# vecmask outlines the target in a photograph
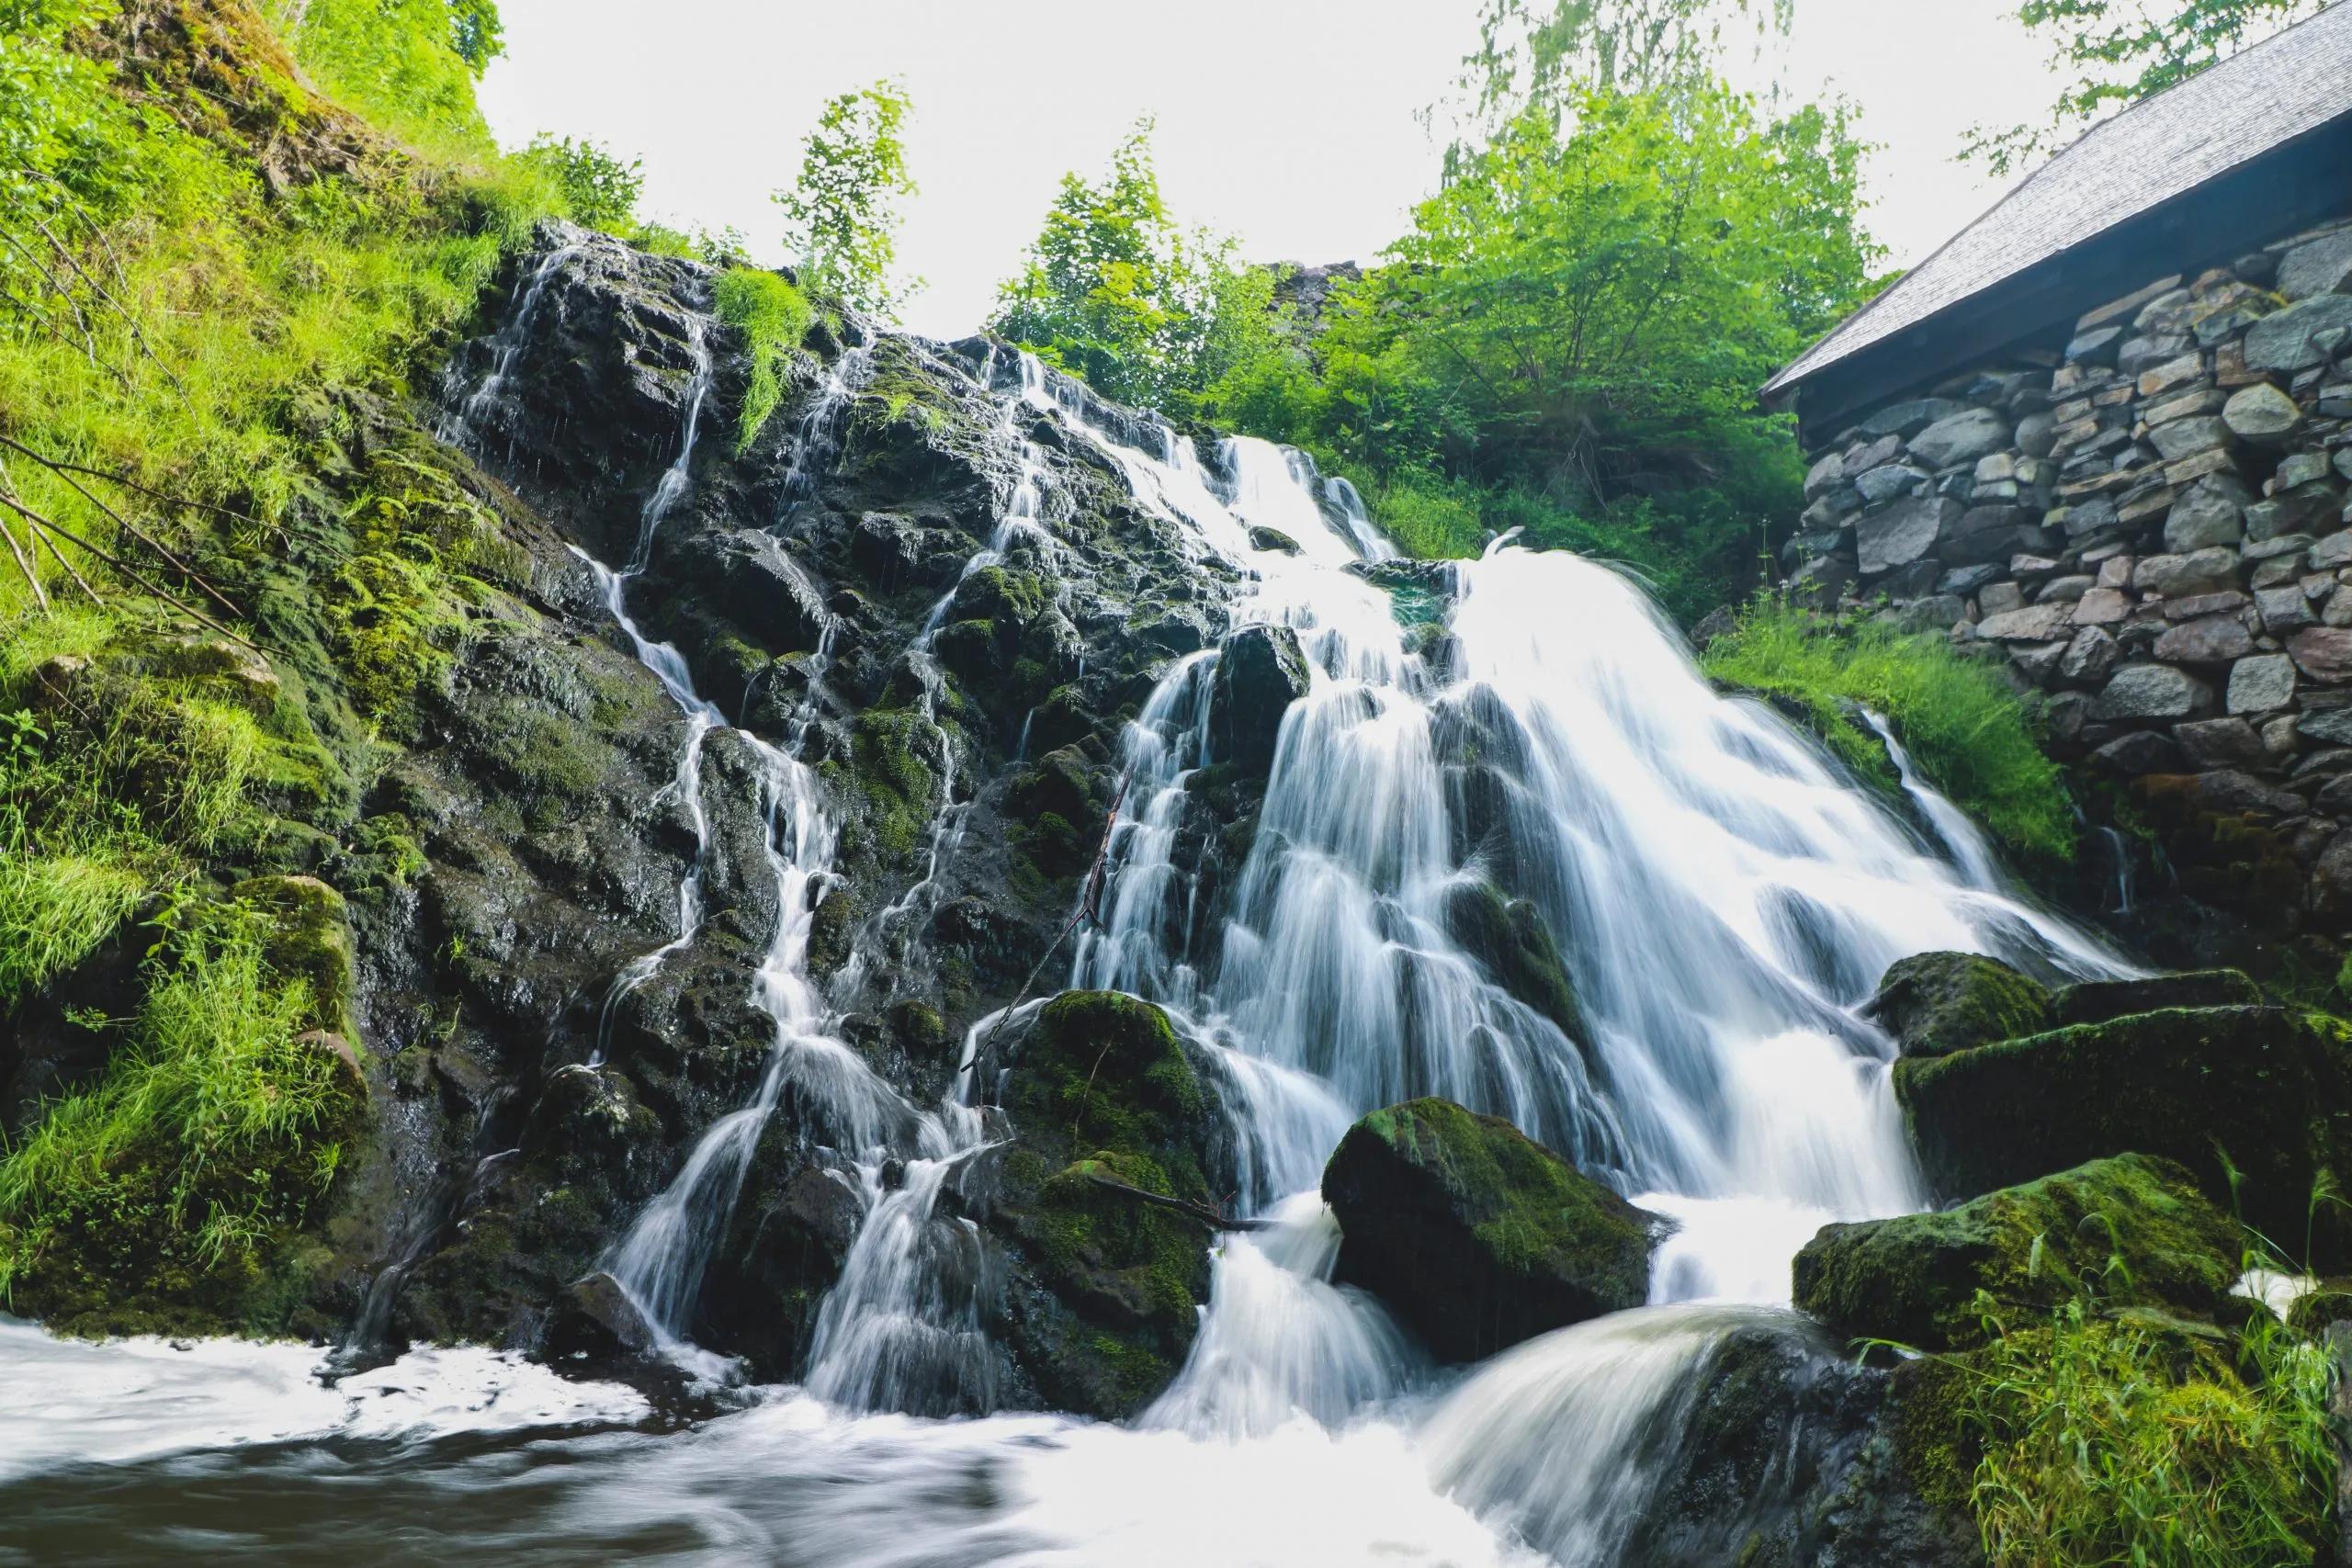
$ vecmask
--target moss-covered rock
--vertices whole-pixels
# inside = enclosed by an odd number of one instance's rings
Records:
[[[1895,1089],[1929,1181],[1946,1198],[1971,1197],[2112,1154],[2160,1155],[2186,1166],[2216,1203],[2235,1204],[2246,1223],[2291,1253],[2301,1253],[2308,1226],[2321,1263],[2346,1255],[2352,1232],[2333,1205],[2312,1201],[2315,1182],[2337,1179],[2352,1149],[2352,1030],[2337,1020],[2273,1008],[2233,1007],[2163,1010],[2058,1030],[1934,1058],[1901,1061],[1894,1071]]]
[[[2098,1022],[2165,1009],[2258,1006],[2265,1000],[2258,987],[2245,974],[2234,969],[2208,969],[2128,979],[2082,983],[2059,988],[2052,995],[2050,1027],[2064,1027]]]
[[[1645,1302],[1650,1252],[1664,1222],[1637,1209],[1498,1118],[1479,1115],[1446,1100],[1428,1097],[1376,1111],[1351,1126],[1327,1165],[1321,1187],[1344,1232],[1337,1277],[1378,1293],[1444,1360],[1471,1361],[1551,1329]]]
[[[1001,1190],[989,1223],[1012,1247],[1018,1276],[1009,1306],[1014,1356],[1051,1407],[1114,1417],[1133,1414],[1156,1396],[1183,1364],[1207,1293],[1209,1231],[1194,1218],[1134,1196],[1134,1190],[1213,1209],[1217,1117],[1215,1098],[1159,1008],[1115,992],[1069,992],[1047,1003],[1011,1062],[1005,1103],[1016,1137],[1001,1164]]]
[[[2090,1286],[2109,1303],[2165,1305],[2200,1314],[2215,1311],[2238,1271],[2236,1227],[2199,1189],[2189,1172],[2169,1160],[2133,1155],[2106,1159],[1986,1195],[1949,1211],[1825,1227],[1798,1255],[1794,1266],[1795,1303],[1848,1337],[1892,1339],[1925,1348],[1960,1348],[1983,1341],[1977,1297],[1983,1292],[1996,1308],[2048,1308]]]
[[[287,976],[299,976],[310,984],[313,1003],[313,1020],[328,1032],[341,1032],[347,1027],[353,986],[353,958],[345,901],[340,893],[319,878],[306,875],[273,875],[247,879],[232,891],[237,901],[266,913],[268,919],[263,955],[273,970]]]
[[[1996,1041],[2038,1032],[2050,1024],[2051,993],[2038,982],[1995,959],[1962,953],[1927,953],[1905,957],[1890,967],[1863,1011],[1897,1039],[1905,1056],[1937,1056]]]

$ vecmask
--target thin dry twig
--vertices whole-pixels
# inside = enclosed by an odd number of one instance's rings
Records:
[[[1,434],[0,445],[23,455],[50,470],[101,511],[119,527],[151,549],[194,583],[232,615],[242,617],[243,611],[175,553],[126,519],[74,477],[74,472],[96,473],[46,457]]]
[[[19,546],[12,531],[0,522],[0,539],[5,539],[17,566],[30,588],[36,601],[44,615],[51,614],[51,606],[45,590],[40,581],[36,565]],[[32,530],[28,524],[28,536]]]
[[[240,634],[219,623],[162,587],[125,561],[29,508],[20,501],[0,493],[0,503],[20,513],[31,523],[51,530],[102,560],[157,597],[199,623],[255,653],[267,657],[257,646]]]

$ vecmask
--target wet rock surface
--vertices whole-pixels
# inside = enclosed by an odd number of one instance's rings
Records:
[[[1475,1360],[1544,1332],[1647,1300],[1650,1248],[1669,1226],[1589,1179],[1499,1118],[1481,1116],[1442,1100],[1424,1099],[1374,1112],[1350,1128],[1325,1169],[1322,1190],[1344,1233],[1337,1277],[1371,1290],[1414,1327],[1440,1359]]]
[[[1939,1213],[1826,1227],[1799,1253],[1794,1265],[1795,1304],[1848,1337],[1888,1339],[1924,1350],[1963,1348],[1984,1341],[1983,1314],[2042,1311],[2090,1289],[2107,1307],[2149,1304],[2211,1314],[2239,1273],[2239,1240],[2234,1224],[2199,1188],[2188,1171],[2168,1160],[2135,1155],[2100,1160],[1981,1197]]]

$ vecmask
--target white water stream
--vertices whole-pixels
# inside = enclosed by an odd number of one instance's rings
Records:
[[[330,1483],[303,1446],[346,1439],[324,1408],[281,1422],[195,1422],[124,1450],[68,1436],[32,1466],[141,1455],[212,1549],[291,1561],[339,1540],[379,1561],[424,1561],[456,1549],[526,1562],[595,1555],[838,1564],[1612,1563],[1649,1493],[1657,1433],[1699,1363],[1732,1325],[1785,1322],[1789,1257],[1823,1222],[1905,1212],[1924,1201],[1887,1088],[1888,1042],[1852,1014],[1891,962],[1932,948],[1982,951],[2080,976],[2120,967],[2101,946],[2013,895],[1967,822],[1897,761],[1934,840],[1914,830],[1764,706],[1718,696],[1636,587],[1588,560],[1504,545],[1453,569],[1448,634],[1426,655],[1354,564],[1387,554],[1351,489],[1262,441],[1228,441],[1213,468],[1164,426],[1143,447],[1089,420],[1079,390],[1027,363],[1006,396],[1007,427],[1043,414],[1116,468],[1195,554],[1234,563],[1250,582],[1233,616],[1295,627],[1313,674],[1283,720],[1260,829],[1225,910],[1199,908],[1174,851],[1189,779],[1212,755],[1214,650],[1173,662],[1125,738],[1129,806],[1115,838],[1104,928],[1084,935],[1068,983],[1126,989],[1160,1002],[1215,1064],[1245,1157],[1243,1201],[1272,1224],[1219,1245],[1203,1330],[1177,1384],[1129,1427],[1032,1416],[939,1422],[890,1412],[987,1407],[978,1233],[937,1204],[956,1164],[998,1132],[961,1103],[918,1113],[844,1046],[805,970],[808,922],[832,862],[833,827],[809,770],[751,736],[781,919],[753,989],[776,1042],[752,1100],[709,1130],[609,1263],[652,1323],[682,1339],[703,1270],[784,1083],[807,1098],[859,1180],[867,1216],[820,1322],[807,1390],[755,1391],[753,1407],[681,1435],[563,1427],[631,1419],[618,1393],[525,1413],[548,1430],[528,1452],[451,1445],[401,1427],[398,1450],[340,1451]],[[1679,1225],[1656,1258],[1652,1305],[1540,1338],[1447,1383],[1374,1302],[1329,1280],[1341,1237],[1313,1189],[1340,1132],[1362,1111],[1428,1092],[1504,1115]],[[630,567],[595,570],[616,621],[684,716],[677,798],[701,825],[701,750],[727,727],[672,649],[639,631],[627,601],[669,511],[686,499],[707,359]],[[1579,1014],[1563,1021],[1514,998],[1456,934],[1463,903],[1490,880],[1529,905],[1559,947]],[[215,1448],[261,1443],[238,1477],[308,1533],[297,1543],[183,1495]],[[978,568],[1018,547],[1052,550],[1042,455],[1033,447]],[[62,1432],[102,1431],[140,1405],[119,1379],[73,1378],[38,1402]],[[28,1409],[46,1361],[0,1357],[0,1416]],[[174,1388],[251,1387],[236,1359],[207,1351]],[[695,874],[680,891],[680,940],[639,963],[657,966],[694,937],[701,890]],[[946,801],[933,852],[953,854],[962,807]],[[56,1520],[84,1506],[66,1472]],[[804,422],[828,441],[836,408]]]

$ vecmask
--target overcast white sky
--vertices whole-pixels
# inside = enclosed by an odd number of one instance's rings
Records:
[[[1438,155],[1414,112],[1442,95],[1475,36],[1478,0],[1194,0],[1157,7],[1114,0],[502,0],[509,55],[490,67],[481,98],[500,141],[516,146],[539,130],[593,138],[644,163],[646,211],[679,225],[739,226],[764,256],[779,254],[770,192],[796,174],[799,144],[828,96],[888,74],[905,79],[916,106],[909,154],[921,186],[901,240],[902,262],[930,284],[906,309],[909,327],[945,337],[975,329],[1036,227],[1064,170],[1098,171],[1136,116],[1154,114],[1162,185],[1179,217],[1236,233],[1252,260],[1371,260],[1432,184]],[[1860,103],[1865,136],[1884,145],[1870,171],[1871,224],[1900,265],[1917,261],[1986,206],[1999,190],[1954,157],[1966,127],[2032,118],[2055,96],[2044,53],[2013,19],[2016,0],[1796,0],[1796,32],[1785,49],[1784,86],[1806,95],[1826,83]]]

